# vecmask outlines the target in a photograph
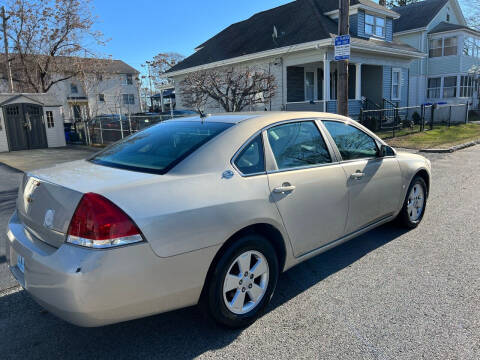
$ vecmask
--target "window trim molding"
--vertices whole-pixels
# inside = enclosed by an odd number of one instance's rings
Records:
[[[262,175],[267,175],[267,159],[266,152],[264,134],[263,136],[262,130],[258,131],[245,142],[237,151],[231,159],[230,162],[233,168],[239,173],[241,177],[250,177]],[[238,158],[242,153],[245,148],[253,141],[259,136],[260,136],[262,142],[262,146],[264,161],[264,172],[259,172],[248,174],[243,173],[237,166],[235,163]]]
[[[391,90],[391,100],[397,101],[401,101],[402,99],[402,81],[403,77],[402,70],[401,68],[392,68]],[[394,73],[398,73],[399,74],[398,81],[398,85],[397,83],[398,89],[398,97],[394,97],[394,90],[393,92],[394,86],[394,80],[393,82],[394,77]]]
[[[380,15],[369,12],[365,12],[364,25],[364,33],[365,35],[380,39],[386,39],[387,20],[387,16],[380,16]],[[383,19],[384,23],[383,30],[383,36],[380,36],[376,34],[377,21],[377,17]],[[366,20],[367,16],[372,16],[374,19],[374,24],[368,24]],[[373,34],[367,33],[366,28],[367,24],[368,25],[369,25],[373,26]]]

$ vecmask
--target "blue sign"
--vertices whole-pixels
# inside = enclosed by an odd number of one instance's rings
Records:
[[[351,40],[350,35],[343,35],[339,36],[335,36],[335,59],[336,61],[347,60],[350,58],[350,42]]]

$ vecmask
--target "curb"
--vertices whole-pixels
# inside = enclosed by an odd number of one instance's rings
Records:
[[[448,148],[438,149],[424,149],[420,150],[420,152],[429,153],[452,153],[459,150],[474,146],[480,144],[480,140],[475,140],[477,141],[473,141],[466,143],[465,143]]]

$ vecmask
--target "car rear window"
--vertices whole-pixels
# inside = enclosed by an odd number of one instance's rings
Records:
[[[225,130],[233,125],[228,123],[201,121],[165,121],[135,134],[119,142],[114,144],[90,159],[90,161],[102,165],[136,171],[159,174],[164,174],[201,146],[206,143]]]

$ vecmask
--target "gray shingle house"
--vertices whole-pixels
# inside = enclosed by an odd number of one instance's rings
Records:
[[[178,108],[182,107],[180,82],[189,72],[228,66],[252,66],[261,67],[273,74],[277,80],[278,90],[268,107],[274,110],[309,110],[335,112],[337,71],[334,56],[333,40],[338,28],[338,0],[298,0],[254,15],[249,19],[233,24],[196,48],[193,54],[171,69],[170,76],[175,82]],[[352,118],[359,115],[361,107],[370,102],[381,104],[387,99],[401,106],[422,104],[427,98],[427,84],[430,74],[427,69],[434,59],[429,58],[428,40],[440,37],[448,55],[452,40],[443,40],[445,28],[441,21],[458,26],[455,30],[446,30],[475,36],[473,30],[467,28],[457,0],[428,0],[418,3],[413,11],[410,7],[389,9],[369,0],[351,0],[350,13],[350,31],[352,38],[349,86],[349,107]],[[461,72],[469,66],[465,60],[457,73],[457,95],[463,94]],[[462,58],[463,38],[457,38],[457,60]],[[222,110],[212,101],[208,106],[207,111],[213,112]],[[444,91],[442,86],[451,84],[452,79],[445,80],[442,74],[440,92]],[[415,38],[423,36],[425,40],[423,44]],[[272,36],[274,27],[278,36]],[[432,85],[438,80],[431,80]]]

